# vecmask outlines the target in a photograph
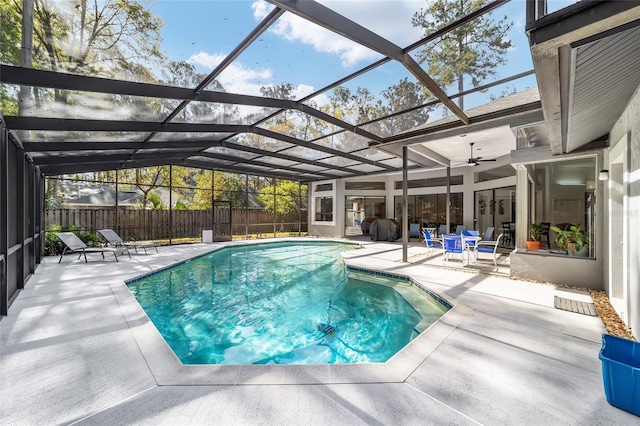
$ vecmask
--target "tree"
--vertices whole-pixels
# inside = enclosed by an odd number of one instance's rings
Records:
[[[156,166],[150,167],[131,169],[126,169],[118,171],[121,190],[129,188],[135,188],[141,192],[143,196],[141,204],[141,209],[146,209],[149,202],[154,209],[159,209],[159,194],[153,192],[158,188],[163,187],[168,188],[170,184],[174,187],[174,191],[178,193],[181,197],[188,198],[193,194],[185,192],[185,186],[189,186],[196,182],[191,176],[197,170],[185,167],[175,166]]]
[[[387,102],[384,108],[384,115],[389,115],[400,111],[404,111],[426,103],[431,100],[423,90],[421,90],[420,85],[411,81],[405,77],[396,84],[384,90],[382,94]],[[394,135],[398,133],[424,124],[428,121],[429,115],[429,108],[426,107],[402,114],[384,120],[381,124],[383,127],[383,132],[385,136]]]
[[[163,59],[160,47],[162,21],[143,5],[142,0],[77,0],[69,1],[35,0],[33,30],[33,67],[79,74],[121,78],[134,75],[139,80],[153,80],[148,62]],[[19,18],[22,14],[23,0],[0,0],[0,58],[3,63],[20,64],[20,31]],[[55,100],[66,102],[68,91],[55,89]],[[34,88],[34,97],[40,96]]]
[[[286,180],[280,180],[274,185],[268,185],[262,189],[258,196],[260,202],[264,205],[266,210],[274,214],[282,225],[283,219],[289,214],[298,211],[299,193],[299,184],[295,182]],[[306,191],[301,194],[304,201],[300,205],[306,205]]]
[[[465,78],[475,88],[489,77],[497,75],[496,68],[506,62],[504,55],[513,43],[506,37],[513,24],[507,16],[495,22],[483,16],[448,32],[440,38],[428,44],[418,54],[419,63],[428,63],[428,72],[432,78],[442,86],[447,86],[457,81],[459,93],[465,90]],[[435,0],[428,6],[415,13],[411,23],[416,27],[422,27],[426,36],[448,25],[485,5],[488,0]],[[463,109],[463,97],[458,97],[459,106]]]
[[[21,7],[17,8],[13,0],[0,0],[0,63],[5,64],[20,65],[21,55],[21,30],[22,26],[21,21]]]
[[[205,173],[199,174],[196,178],[196,185],[197,189],[206,190],[210,190],[212,186],[212,177],[214,180],[214,195],[212,199],[222,201],[230,201],[233,208],[243,208],[247,206],[246,175],[240,174],[216,171],[206,171]],[[196,191],[193,206],[198,209],[208,209],[212,207],[212,201],[210,192],[204,191]]]
[[[19,65],[24,65],[21,63],[22,13],[22,8],[15,7],[14,0],[0,0],[0,63],[4,64]],[[0,111],[6,115],[18,115],[19,110],[18,93],[25,90],[21,85],[20,89],[10,86],[0,85]]]

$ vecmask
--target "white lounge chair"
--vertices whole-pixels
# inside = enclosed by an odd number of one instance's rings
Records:
[[[103,247],[89,247],[76,235],[72,232],[60,232],[55,235],[62,241],[65,246],[58,263],[60,263],[63,257],[67,253],[71,253],[75,252],[79,253],[78,260],[84,254],[85,263],[88,263],[86,253],[101,253],[104,260],[104,252],[113,253],[117,263],[118,261],[118,255],[124,253],[123,249]]]
[[[111,229],[102,229],[97,231],[100,236],[109,244],[117,248],[121,247],[126,249],[133,248],[138,252],[138,247],[144,250],[145,254],[147,254],[147,248],[154,248],[158,254],[158,252],[156,243],[150,242],[139,242],[131,241],[125,242],[116,232]]]

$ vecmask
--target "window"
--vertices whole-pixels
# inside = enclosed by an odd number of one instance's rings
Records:
[[[417,195],[408,196],[408,215],[409,223],[420,223],[426,227],[435,227],[446,223],[446,194]],[[451,204],[450,215],[450,222],[453,229],[455,229],[455,225],[463,223],[463,193],[450,193]],[[395,216],[399,221],[402,216],[402,196],[397,196],[394,198],[395,212]]]
[[[510,187],[500,188],[478,191],[475,192],[475,205],[474,216],[477,229],[483,232],[489,227],[494,227],[496,231],[494,235],[494,239],[502,232],[504,232],[505,224],[515,222],[515,197],[516,189],[514,185]],[[513,245],[514,239],[505,237],[501,242],[507,245]]]
[[[359,182],[361,181],[351,182],[347,181],[345,184],[345,189],[348,190],[385,190],[385,182]]]
[[[548,222],[553,226],[564,229],[574,226],[578,227],[587,239],[588,244],[580,245],[577,256],[595,257],[595,237],[596,193],[597,181],[595,156],[576,159],[534,165],[532,176],[534,193],[533,199],[534,204],[530,210],[533,214],[530,223]],[[561,254],[574,254],[565,247],[559,246],[556,240],[556,231],[549,234],[548,248],[551,252]]]
[[[334,221],[335,201],[335,187],[336,189],[335,181],[331,182],[314,183],[312,187],[313,195],[314,193],[312,206],[313,208],[312,217],[314,223],[322,225],[335,225]]]
[[[325,184],[319,184],[315,186],[315,192],[319,192],[332,191],[333,189],[333,184],[331,183],[327,183]]]
[[[333,222],[333,197],[316,197],[315,212],[315,220],[318,222]]]
[[[433,177],[435,178],[408,180],[407,185],[408,188],[425,188],[434,187],[447,186],[447,177]],[[463,175],[450,176],[450,185],[463,185]],[[402,189],[402,181],[395,181],[395,189]]]

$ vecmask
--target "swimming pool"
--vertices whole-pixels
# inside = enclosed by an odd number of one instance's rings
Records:
[[[302,243],[271,243],[227,247],[129,283],[128,287],[179,359],[185,364],[322,364],[384,362],[392,356],[442,315],[449,308],[416,288],[406,279],[366,274],[361,271],[348,273],[340,253],[354,248],[352,244],[306,241]]]

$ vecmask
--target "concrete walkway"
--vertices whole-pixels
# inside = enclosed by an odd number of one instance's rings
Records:
[[[68,255],[59,266],[55,257],[46,259],[11,306],[8,315],[0,321],[0,423],[4,425],[72,424],[101,425],[144,424],[155,425],[218,424],[231,425],[289,424],[388,425],[468,424],[503,425],[638,425],[640,418],[609,405],[605,399],[598,356],[604,327],[599,318],[553,309],[554,287],[495,276],[432,267],[420,262],[401,264],[401,247],[395,243],[363,243],[364,248],[344,255],[349,265],[410,275],[456,305],[444,319],[409,345],[409,350],[388,365],[370,365],[366,376],[338,366],[249,366],[231,371],[224,366],[194,367],[176,365],[165,344],[159,344],[145,314],[129,299],[123,281],[212,249],[215,245],[161,246],[159,254],[135,255],[118,263],[92,254],[88,264]],[[414,244],[410,249],[410,259],[424,258],[424,249]]]

